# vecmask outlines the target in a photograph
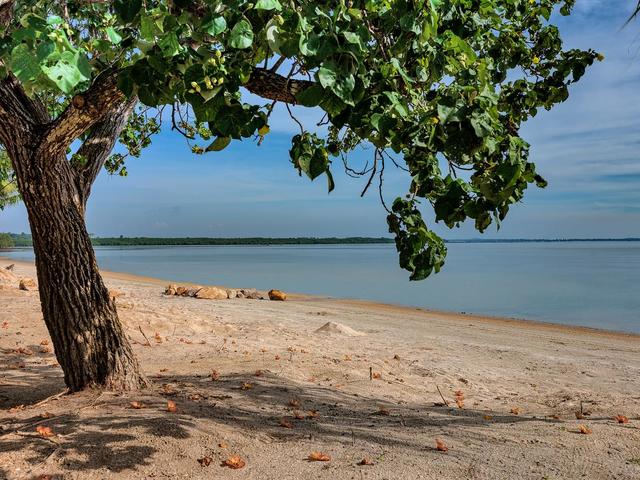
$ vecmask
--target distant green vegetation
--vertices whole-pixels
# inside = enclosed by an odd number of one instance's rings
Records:
[[[93,246],[187,246],[228,245],[303,245],[326,244],[367,244],[394,243],[393,239],[388,238],[352,237],[343,238],[331,237],[327,238],[305,237],[275,238],[261,237],[239,238],[214,238],[202,237],[170,238],[140,237],[92,237]],[[23,233],[21,234],[9,234],[16,247],[27,247],[32,246],[31,235]]]
[[[6,233],[0,233],[0,249],[2,249],[11,248],[15,246],[13,239],[11,235]]]

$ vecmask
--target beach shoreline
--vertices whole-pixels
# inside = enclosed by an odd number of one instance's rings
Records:
[[[441,310],[395,304],[355,298],[343,298],[295,292],[286,292],[290,299],[298,301],[323,301],[355,306],[367,309],[374,309],[391,311],[399,314],[406,313],[423,312],[427,315],[437,315],[457,322],[466,321],[471,321],[508,326],[516,328],[535,328],[548,331],[556,331],[566,333],[581,333],[609,337],[634,338],[640,340],[640,333],[619,331],[578,325],[572,325],[521,318],[484,315]],[[135,283],[165,287],[170,284],[189,284],[169,279],[163,279],[135,274],[127,272],[117,272],[105,270],[100,271],[105,279],[131,282]],[[34,267],[34,263],[19,260],[15,260],[5,256],[0,251],[0,262],[13,263],[27,268]],[[243,286],[231,285],[206,285],[224,288],[244,288]]]

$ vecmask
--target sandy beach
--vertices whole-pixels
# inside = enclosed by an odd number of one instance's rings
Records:
[[[0,478],[129,479],[167,478],[294,479],[640,479],[640,336],[575,327],[427,311],[365,302],[294,296],[283,302],[244,299],[204,300],[162,295],[168,281],[104,272],[108,286],[124,294],[116,299],[120,317],[153,387],[141,392],[122,394],[91,392],[53,397],[65,389],[42,318],[37,291],[21,291],[15,286],[0,287]],[[37,278],[32,264],[16,263],[16,276]],[[237,471],[221,464],[236,454],[247,464]],[[308,461],[311,452],[328,454],[330,461]],[[50,426],[53,436],[44,436],[36,431],[37,426]],[[174,401],[178,411],[167,412],[167,401]],[[449,450],[436,450],[436,438]],[[0,269],[14,262],[0,258]],[[620,415],[630,420],[622,424],[614,418]]]

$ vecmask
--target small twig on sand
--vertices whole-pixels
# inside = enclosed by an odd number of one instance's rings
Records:
[[[369,368],[370,380],[371,382],[373,379],[373,373],[371,365]]]
[[[149,340],[146,335],[143,331],[141,327],[142,326],[139,326],[139,330],[145,339],[147,343],[147,346],[151,347],[152,346]]]
[[[436,385],[436,387],[445,405],[446,406],[448,407],[449,405],[447,401],[442,394],[440,390],[438,385]]]
[[[39,407],[49,402],[50,401],[57,399],[67,394],[70,390],[66,389],[59,393],[46,398],[43,400],[35,404],[30,406],[29,408],[34,408]]]

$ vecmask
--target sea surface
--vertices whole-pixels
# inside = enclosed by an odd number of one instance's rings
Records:
[[[219,285],[239,288],[280,289],[285,291],[345,298],[365,299],[388,303],[439,310],[535,320],[640,333],[640,242],[610,242],[530,243],[450,243],[447,263],[440,273],[420,282],[409,282],[407,273],[399,268],[394,245],[218,246],[186,247],[98,247],[96,251],[100,268],[182,282]],[[34,259],[31,248],[1,254],[17,259]]]

